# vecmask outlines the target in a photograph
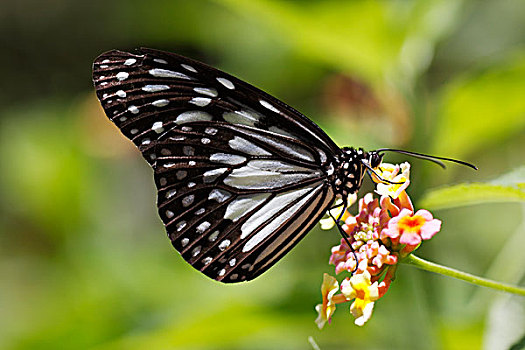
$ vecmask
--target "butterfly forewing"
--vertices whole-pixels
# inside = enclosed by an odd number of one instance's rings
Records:
[[[333,156],[339,149],[319,127],[292,108],[250,85],[223,72],[184,57],[151,49],[141,49],[138,54],[110,51],[97,58],[94,64],[94,80],[98,96],[109,118],[135,143],[154,170],[159,212],[173,245],[190,264],[208,276],[223,282],[236,282],[253,279],[272,266],[307,233],[334,199],[334,192],[327,178],[333,170]]]

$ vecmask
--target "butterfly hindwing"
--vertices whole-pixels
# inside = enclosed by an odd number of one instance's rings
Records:
[[[324,207],[334,198],[331,189],[324,181],[324,175],[315,162],[307,162],[304,158],[310,151],[295,146],[296,160],[290,154],[287,160],[273,149],[273,144],[280,136],[263,134],[262,139],[253,138],[253,130],[247,127],[209,122],[194,122],[166,133],[166,139],[158,144],[156,151],[159,155],[155,164],[155,179],[159,191],[158,200],[159,214],[164,222],[173,245],[189,263],[210,277],[227,282],[237,282],[254,277],[272,264],[264,264],[263,258],[275,259],[280,250],[291,247],[303,237]],[[274,256],[267,253],[263,248],[275,241],[281,241],[283,247],[276,247]],[[288,140],[281,136],[280,144],[287,145]],[[312,213],[315,218],[296,214]]]
[[[137,146],[155,171],[159,212],[173,245],[190,264],[208,276],[223,282],[236,282],[253,279],[273,265],[307,233],[334,199],[334,192],[327,179],[332,171],[333,155],[338,149],[325,133],[312,122],[290,107],[250,85],[223,72],[184,57],[151,49],[141,49],[137,55],[119,51],[110,51],[97,58],[94,64],[94,80],[98,96],[108,116]]]

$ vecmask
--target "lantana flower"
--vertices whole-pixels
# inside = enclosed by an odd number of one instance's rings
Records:
[[[432,214],[426,210],[419,210],[415,213],[413,213],[407,209],[402,209],[399,214],[388,222],[388,227],[381,232],[381,237],[389,237],[393,242],[397,242],[415,248],[420,244],[422,240],[427,240],[432,238],[441,229],[441,221],[433,218]]]
[[[335,310],[335,304],[353,301],[350,308],[352,315],[356,316],[355,324],[362,326],[370,319],[375,301],[384,296],[393,281],[398,262],[418,247],[422,240],[430,239],[440,230],[441,222],[433,217],[427,209],[415,212],[412,202],[406,191],[409,184],[410,163],[395,165],[384,163],[375,169],[377,176],[372,174],[372,179],[377,182],[376,193],[382,195],[379,199],[374,197],[373,193],[369,193],[359,200],[357,215],[347,214],[341,229],[348,234],[347,239],[341,239],[340,244],[332,248],[329,263],[335,265],[335,274],[350,273],[352,277],[344,279],[340,286],[341,294],[336,294],[337,280],[333,277],[325,277],[323,284],[323,304],[316,306],[320,316],[316,321],[320,327],[329,319]],[[325,223],[322,228],[330,226]]]
[[[375,174],[372,174],[372,178],[377,184],[375,192],[382,196],[388,196],[395,199],[409,186],[410,182],[409,178],[410,172],[410,164],[406,162],[399,165],[395,165],[387,163],[382,163],[378,168],[374,169],[381,178],[380,180]],[[391,181],[391,183],[383,181],[385,180]]]
[[[362,327],[371,317],[375,301],[379,298],[379,294],[378,281],[371,283],[371,275],[366,270],[362,273],[353,275],[352,277],[344,280],[341,284],[341,293],[349,300],[354,300],[350,307],[350,311],[355,318],[355,324]]]
[[[489,280],[433,263],[424,260],[411,254],[421,245],[422,241],[431,239],[441,229],[441,221],[434,218],[428,210],[422,209],[416,211],[406,191],[409,184],[409,164],[394,165],[382,163],[370,176],[377,184],[375,193],[380,195],[379,200],[370,192],[360,199],[356,216],[346,213],[342,216],[344,223],[340,228],[347,234],[340,244],[332,248],[329,263],[335,265],[336,274],[351,274],[339,284],[335,278],[325,274],[322,289],[323,302],[315,308],[320,313],[316,321],[320,329],[331,318],[337,304],[351,302],[350,311],[355,318],[355,325],[363,326],[370,318],[376,302],[384,296],[392,284],[400,261],[426,270],[440,273],[479,285],[525,296],[525,288]],[[322,228],[334,226],[325,224]]]
[[[318,313],[318,317],[315,321],[320,329],[324,326],[325,323],[330,321],[331,317],[335,310],[335,304],[332,299],[336,292],[338,291],[339,287],[338,281],[333,277],[325,273],[324,275],[323,282],[321,287],[322,299],[323,300],[322,304],[318,304],[315,308]]]

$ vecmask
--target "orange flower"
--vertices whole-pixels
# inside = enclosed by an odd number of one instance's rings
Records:
[[[322,329],[325,323],[330,321],[331,317],[335,311],[335,303],[333,299],[334,295],[338,291],[339,287],[337,280],[333,277],[325,273],[324,275],[323,282],[321,288],[322,297],[323,301],[322,304],[318,304],[315,308],[318,313],[318,317],[315,321],[320,329]]]

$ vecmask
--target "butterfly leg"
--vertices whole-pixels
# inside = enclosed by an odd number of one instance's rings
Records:
[[[342,228],[340,221],[346,210],[347,206],[347,202],[348,201],[344,200],[343,204],[337,205],[333,207],[335,208],[340,207],[341,205],[343,206],[343,210],[342,210],[340,215],[336,219],[329,210],[328,212],[330,216],[334,221],[337,227],[339,232],[351,250],[353,254],[354,258],[356,262],[356,266],[352,272],[353,275],[357,270],[358,266],[358,261],[356,253],[348,239],[348,235]]]

